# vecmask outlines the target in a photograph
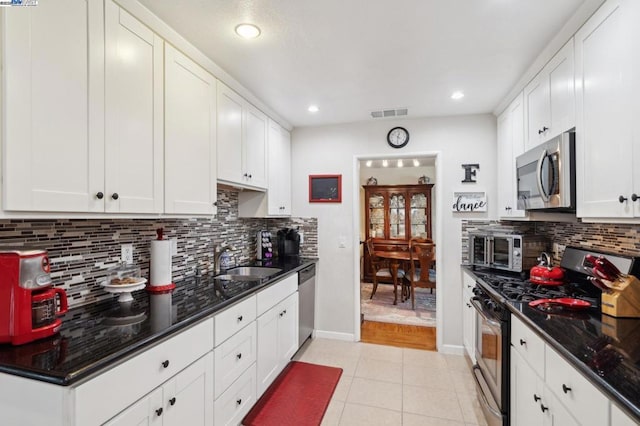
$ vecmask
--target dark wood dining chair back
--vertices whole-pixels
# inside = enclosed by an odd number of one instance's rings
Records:
[[[410,270],[409,274],[405,275],[406,281],[412,302],[412,308],[415,309],[415,287],[432,289],[436,288],[435,272],[433,268],[435,257],[435,245],[431,239],[413,238],[409,242],[409,250],[411,255]]]
[[[370,238],[365,241],[373,273],[373,287],[370,299],[372,299],[376,292],[378,287],[378,282],[393,282],[392,274],[389,268],[389,261],[380,258],[375,255],[375,250],[372,238]]]

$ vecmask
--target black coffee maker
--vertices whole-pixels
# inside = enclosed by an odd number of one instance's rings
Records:
[[[297,229],[289,228],[285,228],[277,231],[277,238],[278,256],[281,258],[291,257],[295,257],[299,256],[300,252],[300,235]]]

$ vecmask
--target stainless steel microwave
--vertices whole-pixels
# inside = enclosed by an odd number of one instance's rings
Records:
[[[517,189],[517,201],[518,209],[525,210],[539,210],[552,209],[556,211],[575,211],[575,132],[566,132],[524,153],[516,158]]]
[[[469,247],[470,263],[474,266],[496,269],[515,272],[526,272],[533,266],[537,264],[537,258],[541,252],[546,251],[548,247],[548,241],[545,237],[531,235],[507,234],[477,231],[469,234]]]

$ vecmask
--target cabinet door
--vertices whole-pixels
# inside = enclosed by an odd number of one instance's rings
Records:
[[[611,404],[611,426],[634,426],[638,424],[633,420],[626,414],[617,406],[615,404]]]
[[[389,194],[388,214],[389,220],[389,239],[407,240],[406,221],[405,215],[406,211],[406,192],[393,192]]]
[[[525,150],[528,150],[543,142],[547,139],[550,123],[549,110],[550,112],[549,99],[549,85],[548,76],[544,69],[524,88],[525,122]]]
[[[5,118],[3,164],[3,208],[7,210],[83,212],[103,212],[105,200],[96,198],[95,193],[104,192],[104,41],[102,2],[82,0],[70,0],[63,2],[42,2],[36,7],[10,8],[3,10],[2,25],[4,80],[3,89]]]
[[[575,103],[574,80],[574,42],[573,37],[553,58],[545,67],[548,73],[549,89],[549,108],[550,106],[549,122],[550,132],[545,139],[547,140],[568,130],[575,126]]]
[[[511,424],[515,426],[539,426],[543,424],[543,413],[540,406],[543,396],[538,377],[534,371],[521,357],[513,348],[511,348],[510,379],[510,414]]]
[[[178,426],[182,425],[199,426],[211,425],[213,421],[213,352],[209,353],[178,374],[170,381],[163,386],[164,406],[164,421],[163,426]]]
[[[266,164],[267,158],[267,141],[268,123],[266,115],[265,115],[254,107],[245,102],[243,110],[244,117],[243,134],[243,182],[248,185],[260,188],[266,188],[267,184],[267,168]]]
[[[429,194],[422,192],[410,191],[408,192],[409,202],[410,231],[409,238],[417,237],[426,238],[431,238],[431,230],[430,205],[429,207],[430,199]]]
[[[280,175],[280,198],[282,201],[283,209],[282,214],[287,215],[291,215],[292,213],[291,206],[292,208],[291,181],[291,133],[284,129],[281,129],[281,152]]]
[[[512,170],[515,166],[514,162],[513,149],[511,144],[512,132],[511,118],[509,109],[506,109],[497,119],[497,172],[498,194],[498,209],[500,217],[509,217],[510,209],[513,209],[512,198],[515,184]]]
[[[158,388],[140,400],[112,419],[105,424],[105,426],[158,426],[163,425],[163,392],[162,388]]]
[[[238,183],[242,182],[242,119],[243,100],[239,95],[218,80],[217,85],[217,159],[218,163],[217,176],[218,179],[234,183]]]
[[[368,233],[367,237],[376,238],[386,238],[386,231],[385,214],[386,198],[385,193],[381,192],[370,192],[365,202],[367,207],[368,229]]]
[[[633,0],[610,0],[604,4],[575,35],[576,99],[576,114],[577,216],[587,218],[623,218],[633,216],[633,203],[629,200],[621,203],[618,196],[629,197],[633,190],[632,176],[634,147],[632,105],[632,73],[633,41],[633,27],[638,20],[637,5]]]
[[[279,309],[278,338],[278,354],[280,365],[280,371],[286,366],[298,349],[298,332],[299,328],[298,305],[298,292],[297,291],[278,305]]]
[[[463,344],[466,352],[474,365],[476,361],[475,356],[475,336],[477,324],[476,321],[476,309],[470,304],[470,300],[473,296],[472,291],[475,285],[474,279],[466,273],[462,271],[463,291],[462,309],[463,315]]]
[[[291,215],[291,171],[290,136],[288,132],[276,123],[270,120],[269,125],[268,154],[268,215]]]
[[[165,212],[183,214],[215,214],[216,190],[216,81],[214,77],[170,45],[165,45]]]
[[[279,305],[277,305],[267,311],[257,319],[257,367],[257,394],[259,398],[279,374],[279,364],[278,349],[279,349],[278,340]]]
[[[105,33],[106,81],[105,100],[106,104],[105,123],[106,163],[105,210],[109,212],[138,213],[163,213],[163,120],[162,116],[163,94],[163,40],[149,29],[111,1],[107,0],[105,7]]]

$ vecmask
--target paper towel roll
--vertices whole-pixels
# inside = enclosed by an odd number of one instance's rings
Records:
[[[150,255],[151,255],[150,276],[150,280],[149,285],[154,286],[164,286],[172,283],[172,257],[171,255],[172,249],[170,240],[151,240]]]

